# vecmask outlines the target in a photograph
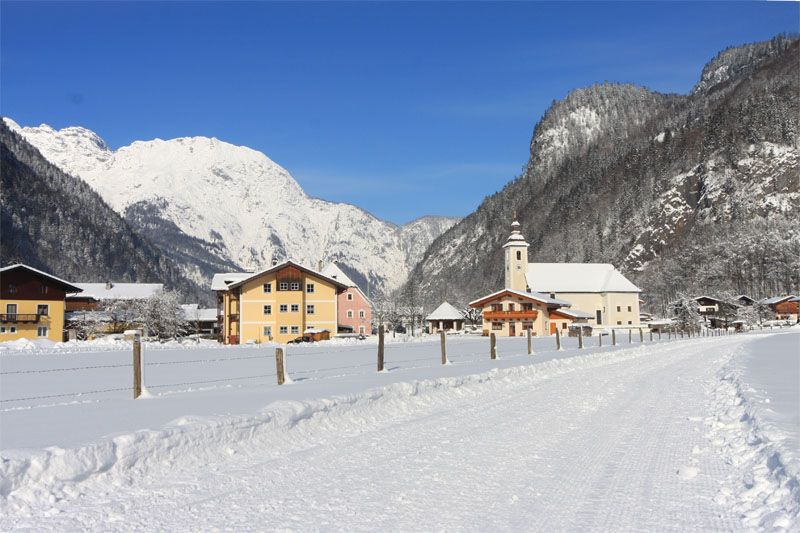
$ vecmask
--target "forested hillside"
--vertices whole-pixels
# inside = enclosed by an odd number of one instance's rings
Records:
[[[3,265],[22,262],[73,282],[100,282],[111,280],[122,282],[162,282],[169,288],[177,289],[189,300],[209,301],[210,293],[182,276],[174,264],[163,256],[148,240],[140,236],[83,181],[65,173],[44,159],[39,152],[0,121],[0,172],[2,187],[0,191],[0,253]]]
[[[603,84],[577,90],[552,106],[534,129],[530,159],[523,174],[497,193],[486,198],[478,209],[435,241],[412,274],[405,293],[418,293],[431,307],[443,299],[464,302],[502,285],[502,245],[515,212],[530,244],[530,261],[612,262],[626,272],[643,289],[647,307],[657,311],[680,292],[730,291],[758,296],[797,291],[800,284],[800,233],[797,222],[800,206],[799,161],[800,79],[800,41],[795,37],[779,36],[771,41],[724,50],[704,68],[696,88],[688,95],[666,95],[630,85]]]

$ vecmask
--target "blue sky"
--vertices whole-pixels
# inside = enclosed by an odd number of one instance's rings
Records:
[[[518,174],[528,158],[532,128],[554,99],[563,98],[571,89],[603,81],[632,82],[658,91],[687,93],[695,83],[703,65],[724,47],[769,38],[780,32],[798,32],[799,3],[261,3],[0,3],[0,112],[24,125],[83,126],[94,130],[114,148],[139,140],[204,135],[259,149],[291,172],[310,195],[353,203],[398,224],[426,214],[464,215]]]

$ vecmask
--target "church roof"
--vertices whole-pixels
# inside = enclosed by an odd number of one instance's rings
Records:
[[[463,320],[464,316],[461,312],[449,303],[445,301],[430,314],[426,318],[426,320]]]
[[[529,263],[526,277],[528,285],[533,291],[545,293],[592,293],[615,292],[642,292],[639,288],[632,283],[611,264],[597,263]]]

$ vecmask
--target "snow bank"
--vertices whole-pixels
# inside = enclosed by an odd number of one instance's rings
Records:
[[[800,524],[800,465],[796,451],[786,444],[792,441],[780,427],[770,421],[769,408],[751,394],[752,389],[744,378],[740,358],[747,347],[742,347],[719,372],[719,381],[712,391],[712,416],[706,420],[709,439],[726,461],[738,467],[740,471],[745,473],[743,477],[727,480],[716,497],[716,502],[728,507],[741,516],[745,526],[751,528],[782,530],[791,530]],[[797,335],[785,335],[790,342],[796,342]],[[775,368],[779,372],[788,370]]]
[[[130,485],[143,476],[206,463],[216,457],[236,454],[248,448],[257,448],[260,454],[276,453],[282,447],[317,429],[335,424],[344,431],[361,432],[411,416],[421,406],[449,405],[455,398],[467,397],[502,389],[512,383],[518,386],[530,384],[579,369],[593,368],[654,354],[650,345],[633,348],[548,361],[533,365],[494,370],[480,374],[398,383],[358,393],[313,400],[274,402],[256,414],[244,416],[182,417],[161,428],[107,437],[85,446],[69,449],[57,447],[6,452],[0,467],[0,508],[6,513],[30,515],[57,500],[77,498],[97,484]]]

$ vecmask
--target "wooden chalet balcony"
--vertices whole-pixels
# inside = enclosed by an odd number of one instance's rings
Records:
[[[27,322],[31,323],[35,323],[39,322],[40,318],[46,315],[32,314],[18,314],[0,314],[0,322],[23,323]]]
[[[238,321],[239,319],[239,314],[237,313],[233,314],[230,314],[229,317],[229,321]]]
[[[485,311],[483,316],[484,320],[490,321],[493,320],[535,320],[538,315],[538,311],[534,310],[524,311],[526,310],[517,310],[513,311]]]

